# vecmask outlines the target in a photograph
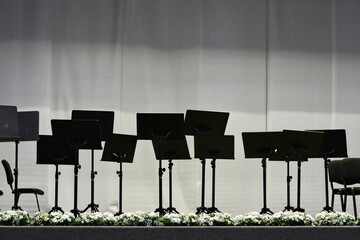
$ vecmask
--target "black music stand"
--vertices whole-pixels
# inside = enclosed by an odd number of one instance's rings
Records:
[[[262,158],[261,164],[262,162],[263,174],[263,207],[260,212],[260,214],[274,214],[267,206],[267,186],[266,182],[267,176],[267,166],[266,159],[268,159],[274,155],[280,147],[282,143],[283,132],[243,132],[242,135],[244,150],[245,154],[245,158]],[[288,177],[288,180],[291,180],[291,178]]]
[[[100,130],[100,140],[103,141],[111,140],[113,132],[114,116],[114,112],[110,111],[99,111],[79,110],[72,110],[72,119],[81,119],[85,120],[88,119],[99,120]],[[85,212],[89,209],[93,212],[98,212],[99,205],[94,202],[95,181],[94,180],[97,173],[94,169],[94,149],[91,149],[91,172],[90,176],[91,180],[91,203],[81,212]]]
[[[16,144],[16,151],[18,151],[18,146],[19,142],[30,141],[38,141],[39,139],[39,112],[37,111],[26,111],[22,112],[18,112],[18,118],[19,130],[20,140],[15,142]],[[15,191],[17,191],[18,187],[18,157],[16,157],[15,167],[14,171],[15,179]]]
[[[175,160],[186,160],[191,159],[187,144],[185,134],[181,140],[166,140],[162,141],[161,151],[160,155],[159,150],[155,141],[152,141],[154,150],[156,157],[156,159],[160,160],[164,160],[168,159],[169,179],[169,206],[166,210],[167,213],[180,213],[173,207],[172,202],[172,169],[173,165],[172,161]]]
[[[59,177],[62,173],[58,170],[59,165],[75,165],[75,159],[74,152],[67,142],[63,141],[55,141],[55,138],[53,136],[45,135],[40,135],[37,144],[37,164],[46,164],[55,165],[55,205],[49,213],[54,212],[60,211],[60,212],[64,213],[61,207],[58,206],[58,191]]]
[[[145,140],[152,140],[157,144],[158,152],[162,152],[162,146],[164,140],[171,140],[182,139],[184,136],[184,114],[172,113],[137,113],[137,133],[138,139]],[[163,208],[162,201],[162,177],[165,170],[162,167],[162,159],[159,159],[159,168],[158,172],[159,182],[159,207],[154,212],[159,212],[160,216],[164,215],[166,213],[166,209]]]
[[[223,136],[224,134],[229,115],[229,113],[225,112],[215,112],[205,111],[191,110],[187,110],[185,120],[185,134],[187,135],[200,136],[202,144],[200,152],[202,153],[200,158],[202,166],[202,177],[201,200],[201,206],[197,208],[196,214],[206,213],[209,211],[205,206],[205,176],[206,162],[205,151],[206,147],[205,140],[210,136]]]
[[[277,153],[272,160],[277,159],[283,160],[284,158],[289,164],[289,161],[297,161],[297,173],[298,177],[297,182],[297,206],[293,211],[304,212],[305,210],[300,207],[301,183],[301,165],[303,161],[308,161],[308,158],[314,158],[319,151],[323,140],[323,132],[309,131],[283,130],[284,142],[284,148],[280,149]],[[285,206],[285,210],[288,210]]]
[[[13,171],[14,171],[14,191],[16,192],[18,188],[18,145],[21,138],[20,134],[19,133],[19,126],[17,108],[16,106],[5,106],[1,105],[0,108],[0,142],[15,142],[15,167]],[[21,208],[17,203],[16,198],[17,194],[14,194],[14,205],[11,210],[21,210]]]
[[[209,137],[205,139],[205,145],[200,136],[196,136],[194,141],[195,147],[195,157],[199,159],[202,155],[202,151],[203,143],[205,146],[205,158],[212,159],[211,163],[212,169],[212,206],[206,209],[208,213],[221,212],[215,205],[215,180],[216,160],[221,159],[234,159],[234,136],[217,136]]]
[[[101,161],[106,161],[117,162],[120,166],[119,171],[116,172],[119,177],[119,204],[118,211],[115,216],[123,214],[122,207],[122,180],[123,176],[122,163],[132,163],[136,146],[137,140],[137,136],[117,134],[113,134],[113,139],[106,141]]]
[[[325,179],[325,193],[326,205],[323,209],[324,211],[333,212],[333,208],[329,204],[329,199],[328,194],[329,190],[328,183],[328,166],[330,162],[330,157],[337,157],[344,158],[348,157],[347,151],[346,134],[345,129],[330,129],[326,130],[310,130],[315,131],[323,132],[324,136],[322,144],[320,150],[315,157],[322,158],[324,159]]]
[[[77,208],[78,192],[78,171],[81,167],[79,163],[79,149],[102,149],[100,138],[100,128],[98,120],[68,120],[53,119],[51,122],[53,135],[56,139],[56,141],[64,141],[68,142],[69,146],[73,149],[75,158],[74,171],[74,207],[71,211],[75,216],[79,216],[81,211]]]

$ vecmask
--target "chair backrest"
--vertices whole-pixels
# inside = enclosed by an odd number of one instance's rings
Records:
[[[332,160],[329,164],[328,168],[329,174],[329,180],[331,183],[335,182],[335,183],[343,185],[344,183],[343,179],[342,166],[342,160]]]
[[[14,179],[12,173],[12,171],[10,165],[7,161],[3,159],[2,161],[1,161],[5,171],[6,175],[7,181],[13,191],[12,183],[13,184]]]
[[[342,165],[344,181],[347,184],[345,185],[350,185],[358,183],[360,183],[360,158],[346,158],[342,160]]]

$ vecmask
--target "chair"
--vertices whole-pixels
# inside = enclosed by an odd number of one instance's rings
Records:
[[[19,200],[19,198],[21,194],[34,194],[36,198],[38,210],[40,211],[40,208],[38,199],[37,195],[44,195],[44,193],[41,189],[35,188],[18,188],[17,192],[15,192],[15,191],[12,185],[13,185],[14,180],[11,169],[10,165],[7,160],[3,160],[1,161],[5,171],[8,184],[9,184],[13,194],[15,194],[15,202],[17,206],[17,204]],[[20,206],[19,208],[21,210],[22,210]]]
[[[332,192],[331,206],[332,210],[334,206],[334,199],[335,195],[339,195],[340,196],[341,206],[342,211],[345,211],[343,198],[343,194],[345,190],[344,188],[336,188],[334,187],[334,183],[338,184],[342,186],[344,185],[342,170],[342,160],[332,160],[334,161],[330,161],[328,168],[329,175],[329,179]]]
[[[350,188],[347,186],[355,184],[360,183],[360,158],[346,158],[342,160],[342,166],[343,174],[344,188],[346,189],[350,189],[350,191],[347,190],[344,192],[345,194],[344,208],[346,209],[346,197],[350,194],[353,198],[354,216],[356,220],[357,218],[356,200],[355,195],[360,195],[360,187],[352,187]]]

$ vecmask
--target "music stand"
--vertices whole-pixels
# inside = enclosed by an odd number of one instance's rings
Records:
[[[162,146],[164,140],[171,140],[182,139],[184,135],[184,114],[176,113],[137,113],[137,133],[138,139],[145,140],[153,140],[157,144],[158,152],[162,152]],[[164,215],[167,211],[163,208],[162,201],[162,177],[165,170],[162,167],[162,159],[159,159],[159,168],[158,172],[159,184],[159,207],[154,212],[159,212],[160,216]]]
[[[169,179],[169,206],[166,210],[167,213],[180,213],[173,207],[172,202],[172,171],[173,165],[172,160],[186,160],[191,159],[187,144],[185,134],[181,140],[166,140],[162,141],[161,151],[160,155],[159,150],[155,141],[152,141],[156,159],[160,160],[164,160],[168,159]]]
[[[100,128],[98,120],[68,120],[53,119],[51,122],[53,135],[57,141],[67,141],[70,147],[73,149],[75,158],[74,171],[74,208],[70,211],[76,216],[80,216],[80,211],[77,206],[78,194],[78,170],[80,169],[79,160],[79,149],[102,149],[101,145],[100,136]]]
[[[15,142],[15,159],[14,178],[15,178],[14,183],[14,191],[16,191],[17,193],[18,185],[18,145],[21,137],[19,134],[19,128],[17,108],[16,106],[7,106],[1,105],[0,108],[0,142]],[[12,210],[21,210],[21,207],[18,206],[16,199],[17,194],[14,194],[14,204],[12,208]]]
[[[329,129],[325,130],[310,130],[313,131],[323,132],[324,134],[323,142],[319,151],[315,157],[322,158],[324,159],[325,179],[325,193],[326,205],[323,209],[324,211],[333,212],[333,207],[329,206],[328,187],[328,168],[330,161],[329,157],[339,157],[344,158],[348,157],[347,151],[346,134],[345,129]]]
[[[245,154],[245,158],[261,158],[262,160],[261,162],[263,170],[263,207],[260,212],[260,214],[274,214],[267,206],[267,186],[266,182],[267,176],[267,166],[266,159],[268,159],[275,154],[280,147],[282,143],[283,132],[243,132],[242,135],[244,150]]]
[[[113,134],[113,139],[106,141],[101,161],[106,161],[117,162],[120,166],[119,171],[116,172],[119,177],[119,204],[118,211],[115,216],[123,214],[122,207],[122,181],[123,175],[122,164],[123,162],[132,163],[136,146],[137,140],[137,136],[117,134]]]
[[[308,158],[316,157],[317,152],[318,153],[321,146],[324,134],[322,132],[310,131],[284,130],[283,129],[284,139],[284,148],[279,151],[274,157],[274,159],[286,159],[286,161],[296,161],[298,170],[297,173],[298,177],[297,182],[297,206],[293,211],[304,212],[305,210],[300,207],[301,181],[301,163],[304,161],[308,161]]]
[[[45,135],[40,135],[37,144],[37,164],[46,164],[55,165],[55,205],[49,213],[59,211],[63,213],[65,212],[58,205],[58,191],[59,177],[62,173],[58,170],[59,165],[74,165],[75,161],[74,152],[67,142],[63,141],[55,141],[55,138],[53,136]]]
[[[27,141],[38,141],[39,137],[39,112],[37,111],[23,111],[21,112],[17,112],[18,122],[18,126],[20,138],[18,141],[15,141],[16,147],[16,156],[18,156],[18,145],[20,142]],[[17,192],[18,186],[18,157],[16,157],[15,160],[14,178],[14,182],[15,186],[14,191]],[[21,209],[19,206],[15,205],[13,209]]]
[[[205,148],[206,148],[205,143],[206,138],[210,136],[223,136],[224,134],[229,115],[229,113],[225,112],[215,112],[207,111],[191,110],[187,110],[185,120],[185,134],[187,135],[200,136],[202,144],[200,152],[202,152],[200,159],[202,166],[202,176],[201,199],[201,206],[197,208],[196,214],[206,213],[209,211],[205,206],[205,171],[206,167]]]
[[[114,112],[110,111],[100,111],[78,110],[72,110],[72,119],[82,119],[84,120],[89,119],[98,120],[100,127],[100,141],[106,141],[112,139],[113,130],[114,116]],[[95,177],[97,175],[97,171],[94,170],[94,149],[91,149],[91,172],[90,176],[91,180],[91,203],[81,212],[84,212],[91,208],[91,212],[98,212],[99,205],[94,203]]]
[[[207,158],[212,159],[211,163],[212,169],[212,206],[206,209],[208,213],[220,212],[216,206],[215,208],[215,178],[216,160],[221,159],[234,159],[234,136],[214,136],[206,138],[205,143],[205,159]],[[199,158],[203,156],[202,150],[203,142],[200,136],[195,136],[195,158]]]

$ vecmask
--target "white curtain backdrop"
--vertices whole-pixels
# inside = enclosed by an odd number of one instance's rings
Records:
[[[35,110],[40,112],[40,133],[51,135],[50,119],[69,119],[73,109],[115,111],[114,133],[136,134],[136,112],[169,112],[184,113],[189,109],[230,112],[226,134],[235,136],[235,160],[217,161],[217,207],[224,212],[239,214],[260,210],[262,206],[262,171],[260,159],[245,159],[241,135],[245,131],[269,131],[287,129],[346,129],[349,157],[360,157],[360,44],[360,1],[350,0],[173,0],[0,0],[0,105],[16,105],[19,111]],[[138,141],[134,164],[124,164],[123,211],[154,211],[158,206],[158,191],[157,164],[150,141]],[[54,206],[54,166],[36,165],[36,142],[24,142],[19,145],[19,187],[40,187],[47,193],[39,199],[42,209],[48,211]],[[181,212],[195,212],[200,203],[201,185],[201,167],[198,158],[187,161],[175,161],[173,172],[173,205]],[[319,212],[325,205],[323,159],[310,159],[302,168],[302,206],[310,215]],[[100,162],[102,151],[96,151],[95,202],[100,205],[100,211],[117,211],[118,195],[117,163]],[[268,206],[274,211],[282,211],[286,203],[286,165],[282,162],[269,162],[268,167]],[[81,150],[80,154],[79,193],[79,208],[83,210],[90,202],[90,151]],[[73,167],[60,166],[59,204],[66,212],[73,208]],[[0,189],[5,193],[0,199],[1,210],[10,209],[13,204],[11,192],[5,181],[5,173],[0,169]],[[0,158],[8,160],[14,167],[15,143],[0,143]],[[20,205],[29,212],[37,211],[34,196],[21,196]],[[292,164],[291,204],[296,206],[296,165]],[[211,168],[207,165],[206,206],[211,204]],[[164,207],[168,204],[167,171],[164,176]],[[190,153],[194,155],[193,138],[187,136]],[[340,210],[339,198],[335,200],[335,210]]]

